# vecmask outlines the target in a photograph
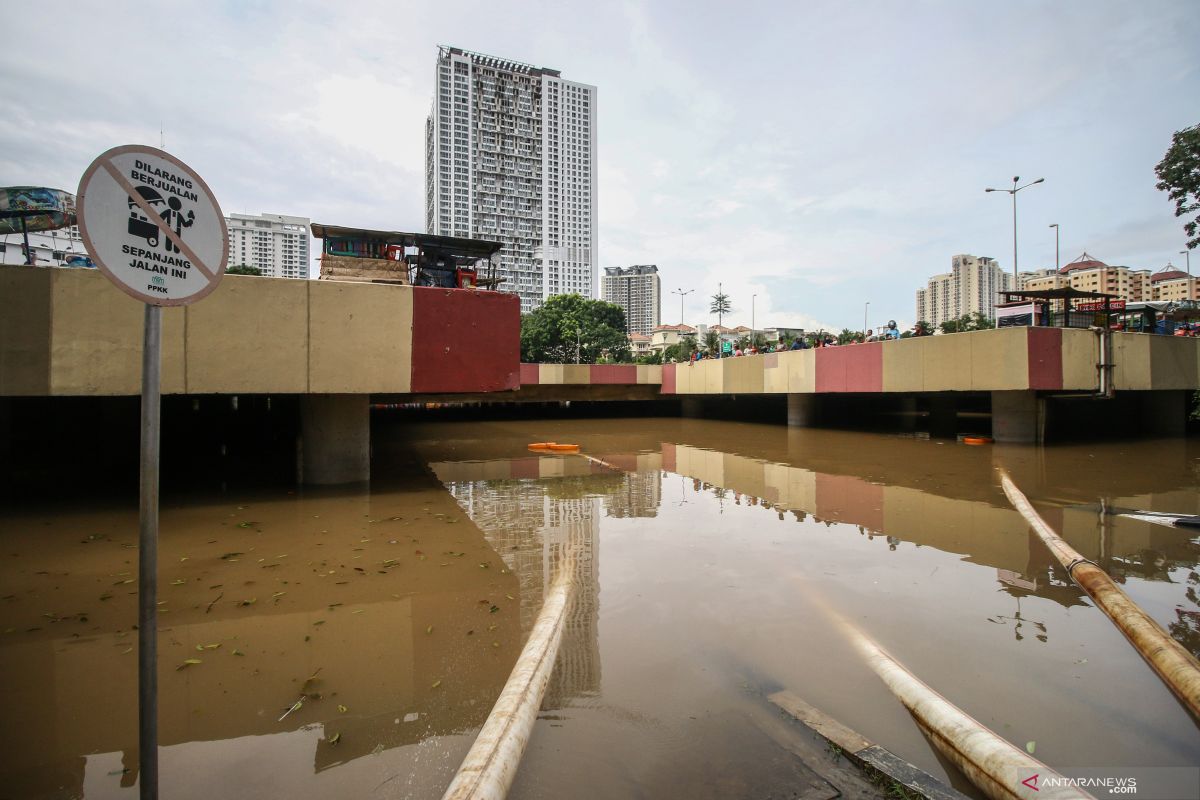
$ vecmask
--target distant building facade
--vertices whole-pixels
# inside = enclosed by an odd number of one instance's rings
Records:
[[[433,234],[503,242],[498,270],[506,280],[499,290],[519,294],[523,314],[532,311],[552,295],[577,293],[592,299],[598,295],[596,206],[597,188],[596,87],[563,79],[559,71],[443,46],[438,49],[433,106],[426,125],[426,232]]]
[[[952,256],[952,272],[932,276],[928,281],[926,288],[916,291],[916,319],[928,322],[935,327],[968,314],[980,313],[994,319],[998,293],[1012,288],[1013,278],[1001,268],[995,259],[964,254]]]
[[[606,268],[602,281],[601,299],[619,306],[625,311],[627,332],[648,335],[660,322],[661,296],[661,283],[656,265],[637,265],[626,268]]]
[[[673,345],[679,344],[684,337],[690,337],[695,342],[697,338],[697,329],[683,324],[677,325],[661,325],[654,327],[650,333],[650,349],[662,351]]]
[[[29,247],[32,252],[34,264],[38,266],[71,266],[70,261],[85,258],[88,254],[80,236],[77,225],[50,231],[29,232]],[[27,264],[27,259],[22,234],[16,233],[0,236],[0,264]]]
[[[310,272],[310,222],[309,218],[277,214],[250,215],[246,214],[231,214],[226,217],[229,245],[229,266],[244,265],[258,268],[263,276],[308,279]]]
[[[1154,273],[1150,276],[1151,290],[1151,299],[1157,301],[1172,301],[1176,302],[1193,301],[1200,301],[1200,280],[1168,264],[1165,268]]]

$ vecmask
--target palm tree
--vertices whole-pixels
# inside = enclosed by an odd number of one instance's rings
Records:
[[[711,356],[715,353],[720,353],[721,343],[721,338],[718,332],[710,329],[705,333],[704,340],[705,349]]]
[[[719,318],[718,325],[723,327],[723,313],[731,313],[732,309],[731,302],[728,295],[723,293],[722,288],[722,284],[719,283],[719,289],[717,294],[713,295],[711,299],[710,310],[710,314],[717,314]]]

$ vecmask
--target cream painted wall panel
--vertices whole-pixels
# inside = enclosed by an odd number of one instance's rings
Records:
[[[52,309],[49,270],[28,266],[0,266],[0,299],[6,300],[0,312],[0,396],[43,395],[50,393],[50,344]]]
[[[1151,369],[1150,346],[1153,334],[1123,333],[1113,333],[1113,358],[1114,364],[1113,377],[1115,390],[1145,390],[1151,388]]]
[[[1095,365],[1099,362],[1099,337],[1091,331],[1071,329],[1063,329],[1062,334],[1062,352],[1063,386],[1064,390],[1078,390],[1093,391],[1098,389],[1099,379],[1098,371]]]
[[[60,395],[138,395],[141,389],[141,363],[145,306],[119,290],[98,270],[47,269],[51,298],[50,363],[50,393]],[[184,393],[184,311],[178,308],[163,309],[161,392],[165,394]],[[206,302],[212,302],[215,295],[210,295]]]
[[[922,371],[925,391],[965,391],[971,389],[972,376],[971,361],[971,334],[949,334],[922,338]]]
[[[884,486],[884,532],[908,542],[936,548],[945,552],[963,554],[968,561],[1021,572],[1029,564],[1029,538],[1014,511],[972,501],[942,497],[906,487]],[[931,518],[938,520],[938,525],[930,525]]]
[[[561,385],[563,382],[563,365],[559,364],[541,364],[539,367],[539,384]]]
[[[1153,389],[1159,390],[1195,388],[1199,386],[1197,368],[1197,350],[1200,350],[1200,340],[1189,337],[1177,337],[1155,336],[1151,342],[1151,367],[1154,380]]]
[[[639,454],[636,459],[637,468],[638,472],[657,471],[662,471],[662,456],[661,452]]]
[[[766,486],[764,474],[764,462],[732,454],[725,454],[723,461],[723,473],[728,487],[736,491],[761,497],[765,494]]]
[[[774,463],[766,463],[763,468],[765,487],[763,497],[770,502],[787,507],[789,472],[792,468],[782,464]]]
[[[924,390],[925,386],[923,368],[923,345],[928,337],[922,337],[890,342],[883,348],[882,363],[883,373],[882,386],[884,392],[919,392]]]
[[[187,390],[192,393],[303,393],[308,387],[308,287],[305,281],[238,276],[226,276],[216,290],[205,299],[186,307],[187,320],[186,363]]]
[[[723,392],[724,378],[724,366],[720,363],[723,359],[699,361],[697,365],[703,377],[701,392],[707,394],[719,394]]]
[[[590,376],[590,367],[586,365],[567,364],[562,366],[563,374],[563,383],[570,385],[588,385],[591,383]]]
[[[752,393],[761,394],[763,390],[764,378],[763,373],[765,360],[762,355],[736,357],[723,360],[723,388],[726,393]]]
[[[411,287],[349,282],[296,281],[309,287],[309,392],[317,393],[407,392],[411,390],[413,303]]]
[[[811,393],[815,391],[815,376],[816,353],[814,349],[796,351],[790,351],[780,354],[780,363],[786,368],[788,379],[788,393]]]
[[[775,367],[767,367],[764,363],[764,392],[769,393],[788,393],[788,379],[786,366],[782,360],[783,352],[776,357]]]
[[[637,384],[661,385],[662,381],[662,371],[663,367],[659,365],[637,365]]]
[[[1008,328],[956,334],[946,338],[964,338],[970,345],[970,388],[978,391],[1001,390],[1023,390],[1029,387],[1028,344],[1028,328]]]
[[[538,473],[540,478],[547,478],[562,477],[564,474],[564,459],[556,457],[543,457],[539,459],[539,468]]]
[[[816,500],[816,473],[802,468],[794,467],[788,467],[786,489],[787,505],[790,510],[802,510],[808,513],[813,513],[817,507]]]

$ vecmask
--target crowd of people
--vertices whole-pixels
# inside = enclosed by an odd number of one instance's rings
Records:
[[[726,354],[726,358],[768,353],[850,345],[871,342],[898,340],[903,336],[893,319],[877,334],[871,329],[856,334],[848,341],[839,342],[833,335],[823,332],[808,334],[801,330],[799,336],[795,336],[790,343],[783,341],[758,347],[751,343],[743,347],[734,344],[732,351]],[[933,335],[933,331],[926,324],[919,322],[911,328],[911,336],[916,337]],[[691,361],[720,358],[720,354],[703,351],[695,351],[691,357]]]

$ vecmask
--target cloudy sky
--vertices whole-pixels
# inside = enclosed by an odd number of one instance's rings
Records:
[[[771,324],[860,328],[868,301],[871,325],[914,322],[914,292],[959,253],[993,256],[1011,270],[1011,205],[1007,194],[985,194],[984,188],[1044,177],[1046,182],[1019,194],[1021,269],[1054,264],[1054,222],[1061,224],[1063,263],[1086,251],[1105,262],[1154,269],[1183,259],[1184,233],[1152,173],[1175,131],[1200,121],[1200,18],[1195,0],[1012,2],[753,2],[572,2],[291,2],[85,3],[7,5],[0,63],[0,181],[74,189],[88,163],[107,147],[160,142],[204,176],[226,212],[287,213],[338,225],[423,230],[424,122],[430,104],[437,44],[448,44],[561,70],[564,77],[598,86],[600,266],[656,263],[664,284],[663,322],[678,322],[680,304],[670,290],[688,288],[685,322],[711,322],[706,301],[722,282],[735,307],[732,323]]]

